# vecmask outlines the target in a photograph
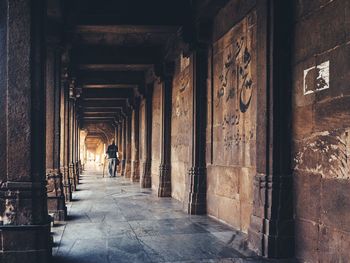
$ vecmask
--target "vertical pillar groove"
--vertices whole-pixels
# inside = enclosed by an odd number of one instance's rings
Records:
[[[143,169],[141,177],[140,182],[142,188],[151,188],[151,166],[152,148],[151,146],[152,142],[152,105],[153,91],[154,83],[152,83],[147,85],[146,95],[145,102],[145,118],[144,143],[145,143],[144,147],[146,155],[145,157],[145,161],[143,164]]]
[[[206,214],[206,162],[205,158],[206,154],[206,133],[207,101],[208,52],[206,46],[199,47],[193,52],[192,57],[193,61],[192,66],[193,74],[193,101],[192,106],[193,108],[192,142],[192,165],[188,172],[190,186],[189,184],[188,214]]]
[[[170,197],[171,195],[171,137],[171,133],[172,99],[172,88],[174,68],[174,63],[168,63],[164,65],[164,69],[162,81],[163,86],[162,89],[162,98],[161,107],[162,111],[161,114],[162,118],[161,131],[161,163],[159,169],[159,178],[158,197]]]

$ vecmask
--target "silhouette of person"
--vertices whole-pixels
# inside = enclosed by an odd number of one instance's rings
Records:
[[[118,154],[118,148],[115,144],[114,140],[113,140],[111,145],[109,145],[106,152],[108,160],[108,172],[110,177],[115,177],[116,175],[117,160]]]

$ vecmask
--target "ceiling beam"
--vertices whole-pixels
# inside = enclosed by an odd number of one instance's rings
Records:
[[[161,62],[161,47],[124,47],[102,46],[91,46],[82,46],[76,47],[72,49],[72,62],[77,65],[82,64],[129,64],[142,64],[140,65],[149,64],[155,64]]]
[[[174,33],[178,30],[177,26],[150,25],[78,25],[76,26],[75,27],[75,33],[97,33],[120,34],[137,34],[144,33],[142,34],[167,33]]]

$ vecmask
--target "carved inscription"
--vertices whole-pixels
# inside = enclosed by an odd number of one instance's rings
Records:
[[[254,12],[234,27],[224,36],[214,44],[213,61],[214,90],[213,95],[214,119],[214,142],[216,151],[224,150],[224,157],[219,160],[229,163],[234,153],[246,156],[248,156],[244,149],[239,149],[255,139],[256,129],[255,121],[256,123],[256,65],[255,42],[255,31],[256,27],[255,23],[256,19],[249,19],[256,14]],[[246,151],[250,151],[248,146]]]

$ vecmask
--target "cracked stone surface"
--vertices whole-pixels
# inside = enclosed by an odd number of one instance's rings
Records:
[[[253,262],[272,262],[260,258],[247,248],[245,235],[229,227],[206,216],[191,216],[182,211],[180,203],[172,198],[159,198],[149,189],[141,189],[138,184],[132,183],[121,177],[113,178],[102,178],[102,173],[90,166],[83,174],[78,189],[74,194],[72,202],[68,204],[68,219],[66,223],[54,226],[53,231],[55,244],[53,250],[53,258],[56,263],[69,263],[73,262],[86,263],[141,262],[230,262],[236,263]]]

